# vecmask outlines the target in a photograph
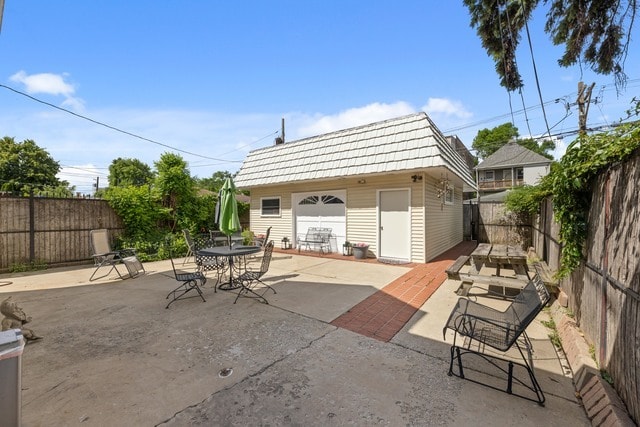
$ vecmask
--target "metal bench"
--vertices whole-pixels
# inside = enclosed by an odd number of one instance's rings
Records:
[[[448,375],[452,375],[496,389],[498,388],[470,378],[466,378],[461,357],[466,354],[476,354],[507,375],[507,386],[504,392],[535,401],[543,407],[545,398],[534,373],[531,343],[525,331],[527,327],[550,300],[550,295],[540,276],[536,275],[514,299],[506,310],[500,311],[466,298],[459,298],[443,329],[445,339],[447,328],[454,331],[454,340],[450,350],[450,365]],[[488,346],[504,354],[514,346],[523,360],[521,364],[510,359],[487,353]],[[514,381],[535,393],[535,398],[517,394],[512,390]],[[528,380],[519,378],[514,375],[514,365],[525,368],[528,374]],[[508,363],[506,369],[499,361]],[[458,370],[453,370],[455,364]]]
[[[321,254],[331,252],[330,240],[332,229],[330,228],[326,228],[310,227],[307,232],[304,238],[298,237],[297,244],[298,252],[300,252],[303,246],[308,250],[312,248],[318,248]]]

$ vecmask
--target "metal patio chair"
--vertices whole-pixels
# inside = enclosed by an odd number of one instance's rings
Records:
[[[216,282],[214,285],[214,291],[222,279],[229,266],[227,257],[221,257],[202,255],[199,250],[216,245],[214,241],[201,239],[194,239],[193,248],[196,266],[199,272],[206,276],[208,272],[216,272]]]
[[[126,278],[117,268],[117,264],[124,264],[131,278],[138,276],[141,272],[145,273],[144,267],[136,255],[135,250],[131,248],[116,250],[112,250],[110,243],[109,233],[107,229],[90,230],[90,242],[92,250],[92,257],[96,268],[88,281],[98,280],[105,277],[115,270],[118,275],[122,280]],[[96,273],[103,267],[111,267],[107,273],[95,278]]]
[[[254,238],[253,243],[256,246],[260,246],[264,248],[269,241],[270,234],[272,227],[273,226],[271,226],[267,228],[264,238]]]
[[[177,271],[171,253],[170,254],[170,258],[172,267],[176,281],[180,282],[180,285],[166,295],[166,299],[172,298],[165,308],[168,309],[171,304],[180,299],[184,299],[199,296],[203,302],[206,302],[201,289],[200,286],[204,286],[206,282],[206,278],[203,273],[199,271],[191,272],[187,272]],[[186,295],[194,290],[196,294],[187,296]]]
[[[240,288],[234,301],[234,305],[240,296],[254,298],[258,299],[268,305],[268,301],[264,298],[264,294],[270,289],[275,295],[276,293],[275,289],[261,280],[261,279],[268,271],[273,251],[274,244],[273,241],[269,241],[264,247],[263,256],[260,269],[258,270],[247,270],[239,275],[234,281],[240,284]],[[258,284],[264,286],[264,290],[260,293],[257,288]]]
[[[450,350],[451,356],[448,375],[454,375],[465,379],[462,361],[462,356],[466,354],[476,354],[507,375],[507,387],[504,391],[510,394],[515,394],[512,388],[514,381],[535,393],[536,399],[521,395],[517,396],[535,401],[543,407],[545,398],[534,373],[532,354],[533,348],[526,332],[527,327],[550,300],[550,295],[541,278],[536,274],[503,312],[465,298],[459,298],[443,329],[443,334],[446,339],[446,329],[454,330],[454,340]],[[485,352],[487,346],[504,353],[514,346],[522,359],[522,363]],[[524,367],[528,374],[528,381],[514,376],[514,365]],[[498,390],[498,388],[466,377],[466,379]],[[507,363],[507,369],[497,363],[502,361]],[[454,372],[454,364],[458,366]],[[458,343],[459,337],[463,343]]]

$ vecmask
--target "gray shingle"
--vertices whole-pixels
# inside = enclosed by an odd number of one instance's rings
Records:
[[[480,170],[489,169],[494,169],[502,167],[508,167],[532,165],[549,164],[553,161],[520,145],[514,142],[510,142],[503,146],[478,165],[476,169]]]
[[[252,151],[247,156],[235,179],[236,186],[246,188],[258,186],[360,175],[368,173],[380,173],[419,169],[440,166],[446,167],[461,178],[466,184],[475,187],[472,177],[464,161],[451,147],[426,114],[419,113],[286,143]]]

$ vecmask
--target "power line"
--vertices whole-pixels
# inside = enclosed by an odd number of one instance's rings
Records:
[[[26,97],[32,100],[64,112],[93,123],[124,134],[129,136],[149,142],[169,149],[205,159],[228,163],[240,163],[240,161],[222,159],[206,156],[181,149],[153,140],[124,130],[108,124],[90,118],[61,107],[34,97],[28,94],[0,83],[0,86],[13,92]]]

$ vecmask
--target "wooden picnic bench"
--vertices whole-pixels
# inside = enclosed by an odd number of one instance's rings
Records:
[[[457,292],[460,296],[466,296],[475,284],[487,285],[490,293],[507,297],[513,297],[519,293],[526,284],[529,279],[526,262],[526,254],[520,247],[502,244],[492,244],[480,243],[469,257],[461,256],[446,271],[449,278],[462,281],[461,285]],[[496,265],[496,274],[491,276],[481,274],[481,269],[488,264]],[[501,276],[502,266],[508,266],[514,270],[515,278]],[[461,274],[462,267],[467,264],[471,265],[467,272]]]
[[[468,263],[470,256],[463,255],[458,257],[456,261],[448,268],[446,270],[447,275],[449,279],[460,280],[460,271],[464,265]]]
[[[300,252],[303,246],[309,251],[312,247],[317,248],[321,254],[331,252],[330,240],[332,229],[330,228],[310,227],[307,232],[304,238],[298,237],[297,244],[298,252]]]

